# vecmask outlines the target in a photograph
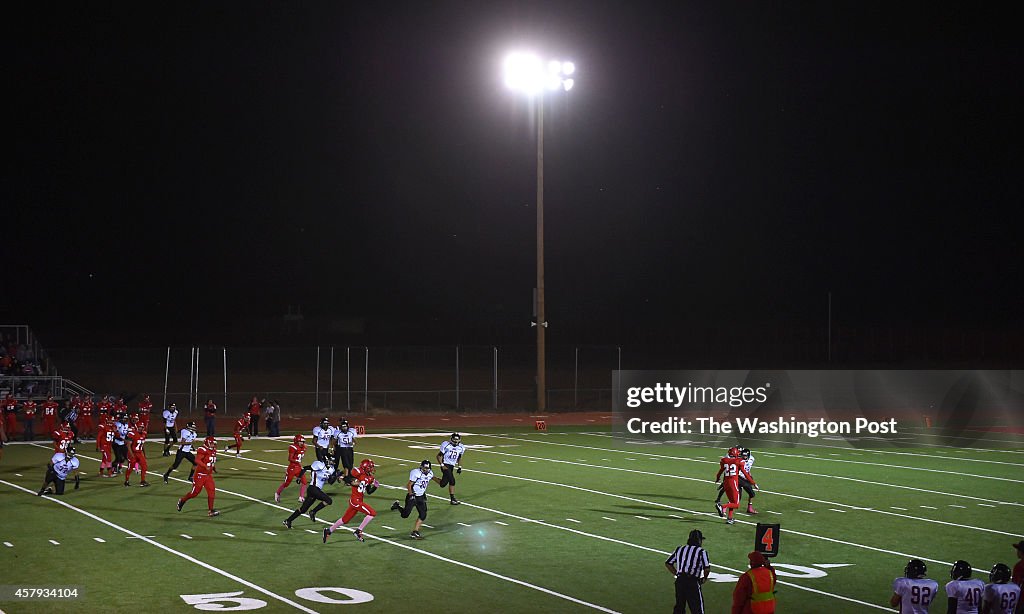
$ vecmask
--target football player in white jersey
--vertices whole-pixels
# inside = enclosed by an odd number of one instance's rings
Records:
[[[408,518],[414,506],[418,512],[418,517],[411,532],[410,537],[418,540],[423,538],[419,531],[427,515],[427,505],[426,490],[431,480],[440,484],[441,480],[433,475],[430,460],[422,460],[419,466],[411,471],[407,485],[407,493],[404,508],[397,500],[392,503],[390,510],[395,511],[400,511],[402,518]]]
[[[323,463],[327,463],[330,458],[330,454],[328,449],[334,436],[335,431],[327,417],[323,417],[319,425],[313,428],[312,433],[316,458]]]
[[[294,520],[299,516],[308,512],[311,521],[316,522],[316,514],[325,507],[333,503],[333,499],[322,491],[323,487],[333,474],[335,470],[330,459],[326,463],[318,460],[303,468],[300,478],[307,471],[312,472],[312,480],[306,492],[305,499],[299,508],[295,510],[282,524],[290,529]],[[309,509],[316,500],[317,506],[311,510]]]
[[[192,465],[192,469],[189,475],[189,481],[191,481],[194,475],[196,460],[193,452],[194,442],[198,435],[197,430],[196,423],[190,420],[180,432],[180,443],[176,453],[174,462],[170,468],[166,471],[163,477],[164,484],[168,483],[170,473],[178,467],[183,459],[188,460]]]
[[[162,456],[166,457],[170,456],[170,446],[172,442],[177,443],[176,419],[179,414],[179,411],[175,403],[171,403],[161,414],[165,422],[164,435],[164,448]]]
[[[938,592],[938,582],[926,577],[927,568],[924,562],[919,559],[911,559],[905,567],[904,572],[904,577],[896,578],[893,583],[893,594],[890,600],[890,605],[899,608],[900,614],[928,614],[930,604]]]
[[[441,464],[442,476],[440,483],[441,487],[448,486],[451,505],[457,505],[461,503],[454,496],[455,487],[455,473],[461,474],[462,469],[460,463],[462,457],[465,451],[465,447],[461,442],[461,435],[453,432],[449,439],[441,443],[440,450],[436,456],[437,461]]]
[[[959,560],[953,564],[950,573],[951,581],[946,584],[945,589],[948,599],[947,612],[951,614],[978,614],[985,583],[978,579],[971,579],[972,567],[967,561]]]
[[[343,479],[346,484],[351,485],[351,476],[354,463],[354,447],[357,434],[355,429],[350,428],[348,421],[346,419],[342,419],[334,433],[334,456],[335,466],[339,468],[336,477]]]
[[[1021,587],[1011,581],[1011,570],[1006,564],[997,563],[992,568],[989,575],[990,583],[985,586],[982,598],[981,614],[1014,614],[1021,599]]]
[[[80,462],[76,455],[76,450],[73,445],[69,445],[64,452],[55,453],[48,464],[43,485],[36,496],[47,494],[64,495],[65,481],[70,473],[75,472],[75,490],[79,488],[79,470]],[[50,483],[54,484],[54,489],[49,488]]]

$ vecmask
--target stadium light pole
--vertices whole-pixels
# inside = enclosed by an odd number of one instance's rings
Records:
[[[505,59],[505,85],[511,89],[527,95],[535,105],[537,133],[537,229],[536,250],[537,278],[535,292],[536,319],[533,324],[537,331],[537,406],[539,411],[546,411],[546,358],[545,335],[548,324],[545,315],[544,249],[543,189],[544,183],[543,92],[548,91],[569,91],[574,85],[573,75],[575,71],[574,62],[551,60],[545,63],[538,56],[527,53],[512,53]]]

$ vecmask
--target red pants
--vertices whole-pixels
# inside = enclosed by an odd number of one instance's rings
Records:
[[[87,433],[92,434],[93,428],[94,428],[92,418],[91,416],[80,416],[77,421],[77,427],[80,433]]]
[[[368,516],[375,517],[376,513],[374,509],[363,501],[355,505],[350,501],[349,505],[341,520],[343,524],[346,524],[354,517],[356,513],[363,513]]]
[[[16,426],[16,415],[13,411],[5,414],[5,428],[8,439],[14,437]]]
[[[43,427],[45,433],[52,433],[55,429],[55,416],[51,415],[43,415]]]
[[[100,448],[102,458],[100,467],[101,471],[104,469],[111,469],[112,465],[112,448],[108,445]]]
[[[208,499],[208,506],[211,511],[214,509],[215,489],[215,484],[211,475],[201,473],[197,473],[194,477],[193,486],[192,490],[182,498],[182,502],[186,501],[197,496],[204,489],[206,490]]]
[[[144,454],[136,453],[132,459],[132,463],[140,470],[140,481],[145,481],[147,476],[148,464],[147,458]],[[128,476],[126,474],[126,482]]]
[[[277,490],[278,495],[291,483],[293,479],[299,479],[300,483],[300,497],[305,497],[305,493],[308,480],[304,474],[300,476],[302,469],[301,465],[295,464],[289,464],[288,469],[287,467],[285,481],[281,484]]]
[[[723,485],[729,502],[722,506],[728,513],[728,518],[733,518],[733,511],[739,507],[739,498],[738,477],[732,476],[724,479]]]
[[[238,452],[241,452],[242,448],[243,434],[239,433],[236,433],[233,435],[235,440],[235,444],[228,446],[228,450],[233,447],[236,448]]]

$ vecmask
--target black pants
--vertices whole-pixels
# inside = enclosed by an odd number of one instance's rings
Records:
[[[419,519],[423,522],[427,517],[427,504],[426,495],[420,496],[407,495],[404,507],[400,510],[401,518],[408,518],[414,506],[417,510]]]
[[[331,457],[329,450],[325,448],[315,447],[315,452],[317,460],[327,464]]]
[[[441,467],[442,473],[442,479],[439,486],[443,487],[451,485],[454,486],[456,482],[455,478],[454,469],[452,465],[443,464]]]
[[[63,495],[65,488],[65,479],[58,478],[52,467],[48,467],[45,475],[43,488],[40,490],[44,490],[49,483],[54,483],[54,491],[56,495]]]
[[[205,418],[206,424],[206,436],[215,436],[215,416],[208,416]]]
[[[346,470],[351,471],[353,467],[354,457],[354,449],[351,447],[344,447],[336,445],[334,451],[335,467],[344,467]]]
[[[314,485],[310,485],[307,490],[305,499],[299,509],[294,510],[292,514],[287,519],[289,523],[293,521],[299,516],[308,512],[314,502],[319,502],[316,508],[312,509],[314,515],[328,505],[333,503],[332,498],[324,493],[320,488]]]
[[[258,436],[258,429],[259,415],[254,415],[251,419],[250,426],[249,424],[250,432],[250,436]]]
[[[34,420],[25,420],[24,425],[24,441],[34,441]]]
[[[688,604],[693,614],[703,614],[704,611],[701,584],[697,578],[688,574],[682,574],[676,577],[675,584],[675,594],[676,602],[673,610],[673,614],[684,614]]]
[[[193,467],[195,466],[195,457],[193,453],[183,451],[179,448],[176,453],[174,462],[165,474],[165,476],[169,475],[173,470],[177,469],[183,459],[185,459],[192,463]]]
[[[121,466],[127,459],[127,448],[125,444],[118,444],[115,442],[113,446],[115,456],[114,465],[117,471],[120,471]]]
[[[164,432],[165,441],[164,442],[165,447],[169,447],[172,442],[176,444],[178,440],[176,431],[174,427],[165,427]]]

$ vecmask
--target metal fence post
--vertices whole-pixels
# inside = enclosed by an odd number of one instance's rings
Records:
[[[459,361],[459,346],[456,344],[455,351],[455,408],[457,412],[460,408],[460,384]]]
[[[334,346],[330,346],[330,366],[329,389],[329,406],[333,411],[333,386],[334,364]]]
[[[578,407],[578,363],[579,347],[577,346],[574,353],[574,406],[573,404],[574,409]]]
[[[196,348],[195,373],[194,397],[195,403],[191,398],[189,410],[191,415],[193,409],[197,404],[198,399],[199,381],[200,350],[199,345]]]
[[[163,405],[166,409],[167,405],[167,393],[168,385],[169,369],[170,349],[169,345],[167,348],[165,364],[165,378],[163,392]]]
[[[369,354],[368,347],[364,346],[365,351],[364,364],[364,415],[368,414],[368,358]]]
[[[319,380],[320,358],[320,346],[316,346],[316,364],[315,387],[315,409],[319,410]]]
[[[493,409],[497,410],[498,406],[498,350],[497,346],[493,346],[493,394],[492,399],[493,405]]]
[[[351,414],[351,383],[350,362],[351,364],[350,355],[350,345],[346,349],[346,380],[347,402],[347,412]]]
[[[226,414],[227,410],[228,389],[227,380],[226,352],[226,345],[223,348],[223,369],[224,391],[224,411]]]

